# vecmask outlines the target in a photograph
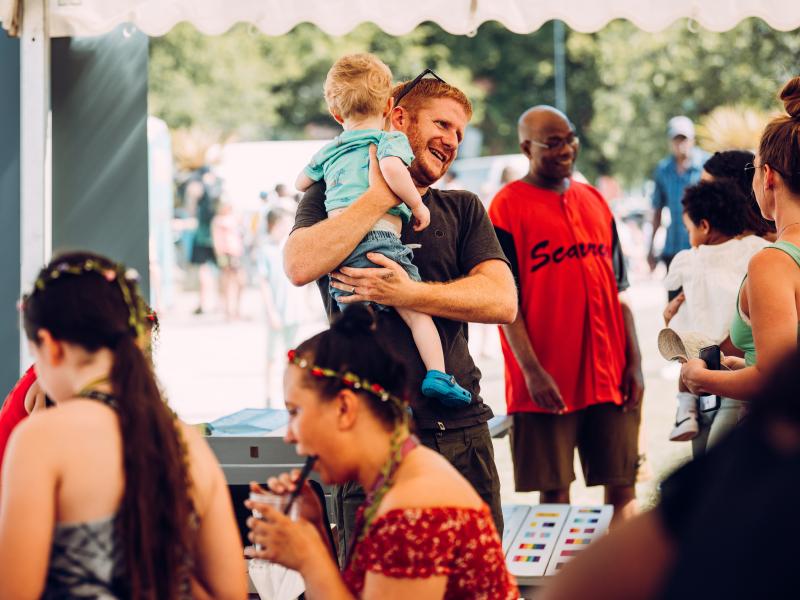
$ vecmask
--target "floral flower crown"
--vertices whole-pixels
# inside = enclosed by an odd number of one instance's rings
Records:
[[[349,371],[342,373],[334,370],[313,365],[306,359],[298,356],[297,351],[293,349],[288,351],[287,355],[289,364],[295,365],[303,369],[308,369],[312,376],[322,378],[335,378],[340,380],[345,386],[372,394],[378,398],[383,402],[390,401],[405,411],[405,402],[387,390],[377,383],[373,383]]]
[[[133,292],[133,286],[139,279],[139,273],[134,269],[126,269],[122,264],[114,263],[110,266],[90,258],[78,263],[60,262],[48,271],[42,273],[35,282],[32,292],[23,296],[19,304],[19,309],[24,311],[25,305],[29,298],[38,292],[44,291],[48,284],[65,276],[78,276],[88,273],[97,273],[110,283],[117,282],[124,300],[129,310],[128,324],[134,334],[138,337],[144,332],[144,324],[145,318],[155,322],[155,312],[151,315],[147,313],[140,298]]]

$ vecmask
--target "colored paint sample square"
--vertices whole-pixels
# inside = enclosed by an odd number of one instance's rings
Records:
[[[599,514],[601,513],[601,509],[593,508],[582,508],[584,509],[579,509],[578,513],[586,513]]]
[[[569,533],[580,533],[580,529],[578,528],[570,528],[569,531]]]
[[[580,518],[576,518],[575,520],[574,518],[574,523],[582,523],[586,520]]]
[[[546,546],[545,544],[534,544],[533,547],[534,550],[544,550]]]
[[[572,545],[576,543],[575,539],[573,538],[569,538],[565,540],[565,544],[568,545]]]
[[[598,519],[596,518],[592,518],[594,519],[588,519],[588,522],[591,523],[598,523]]]
[[[534,515],[537,517],[558,517],[560,513],[544,512],[539,512]]]
[[[578,552],[578,550],[564,550],[560,553],[562,557],[571,557],[575,556]]]
[[[538,526],[538,522],[534,522],[536,521],[529,523],[529,527],[536,527]]]
[[[577,544],[588,545],[591,541],[590,539],[586,538],[582,539],[575,540]]]
[[[585,530],[584,528],[584,533],[589,534],[591,534],[595,532],[595,528],[586,528]]]
[[[513,558],[513,562],[539,562],[540,558],[539,556],[528,556],[518,555]]]
[[[536,532],[525,532],[524,535],[525,538],[531,538],[536,537]]]
[[[551,537],[551,533],[549,532],[544,532],[540,533],[540,535],[541,538],[549,538]]]
[[[557,563],[555,567],[556,570],[560,570],[564,563]]]
[[[555,523],[553,522],[545,522],[544,524],[543,522],[543,527],[554,527],[555,525]]]

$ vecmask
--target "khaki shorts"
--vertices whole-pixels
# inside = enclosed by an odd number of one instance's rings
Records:
[[[574,449],[578,449],[586,486],[603,485],[626,486],[635,484],[638,458],[638,434],[642,408],[624,413],[621,407],[610,403],[603,403],[564,415],[537,413],[513,413],[513,426],[510,437],[516,492],[553,491],[567,488],[574,479]]]

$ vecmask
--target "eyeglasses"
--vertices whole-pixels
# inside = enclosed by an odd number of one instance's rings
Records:
[[[748,163],[744,166],[744,170],[747,174],[749,171],[753,171],[757,169],[760,169],[767,165],[767,163],[763,163],[762,165],[756,165],[752,163]],[[785,178],[787,176],[783,172],[770,165],[771,169],[780,175]]]
[[[542,142],[535,140],[527,140],[533,145],[552,151],[559,150],[565,146],[579,147],[580,141],[579,136],[571,135],[566,138],[559,138],[550,140],[547,142]]]
[[[398,106],[403,98],[409,93],[410,93],[417,84],[428,75],[430,75],[441,83],[446,83],[443,79],[436,74],[433,70],[427,68],[411,81],[406,84],[396,96],[394,105]]]

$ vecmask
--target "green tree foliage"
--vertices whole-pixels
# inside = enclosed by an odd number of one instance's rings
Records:
[[[536,32],[526,35],[513,34],[496,21],[482,25],[474,37],[454,36],[440,32],[431,33],[431,41],[444,38],[445,44],[451,51],[451,62],[470,69],[474,81],[484,92],[484,97],[480,99],[482,119],[476,124],[483,130],[485,137],[485,150],[487,154],[518,152],[518,141],[516,127],[518,117],[528,108],[536,104],[555,104],[555,77],[552,21]],[[596,74],[593,57],[583,42],[591,38],[572,33],[573,40],[568,51],[566,69],[570,76],[567,82],[569,115],[580,131],[591,122],[592,104],[583,100],[591,97],[591,93],[596,84]]]
[[[516,120],[528,106],[554,102],[553,30],[551,22],[532,34],[518,36],[495,22],[483,24],[473,37],[450,35],[433,23],[424,23],[408,35],[393,37],[366,23],[342,37],[331,37],[304,23],[282,37],[267,37],[244,23],[219,36],[204,36],[189,25],[178,26],[165,36],[151,40],[150,94],[151,112],[164,119],[170,127],[197,127],[246,139],[287,139],[319,134],[313,127],[335,128],[321,96],[325,74],[335,58],[347,52],[366,51],[377,53],[390,67],[397,78],[411,78],[427,66],[466,91],[476,107],[472,124],[482,130],[485,154],[517,152]],[[763,109],[778,108],[774,96],[784,81],[795,73],[800,55],[799,32],[775,32],[758,19],[748,19],[726,34],[691,30],[684,19],[661,33],[644,33],[625,21],[616,21],[592,36],[567,30],[567,110],[583,141],[579,167],[590,179],[599,173],[617,174],[627,185],[641,182],[667,150],[664,127],[671,116],[684,113],[696,120],[720,105],[737,104]]]
[[[424,26],[403,37],[395,38],[368,24],[362,25],[346,36],[330,37],[309,24],[302,24],[284,36],[266,37],[250,26],[241,23],[222,36],[206,36],[184,23],[165,36],[150,41],[150,92],[151,112],[165,120],[170,127],[201,127],[247,139],[279,139],[303,137],[308,124],[336,126],[327,111],[321,91],[326,73],[337,57],[350,52],[373,52],[382,57],[397,77],[412,77],[427,66],[441,70],[444,77],[468,91],[479,95],[468,68],[449,64],[449,50],[442,44],[428,45],[428,29]]]
[[[595,64],[601,83],[592,96],[594,112],[589,135],[597,147],[605,168],[629,183],[636,183],[649,176],[655,163],[667,153],[666,123],[673,115],[684,114],[696,120],[719,106],[735,104],[770,110],[780,109],[775,96],[787,80],[798,73],[797,66],[800,61],[800,37],[797,32],[776,32],[759,19],[747,19],[731,31],[720,33],[691,30],[684,20],[657,34],[640,31],[628,22],[616,21],[593,36]]]

